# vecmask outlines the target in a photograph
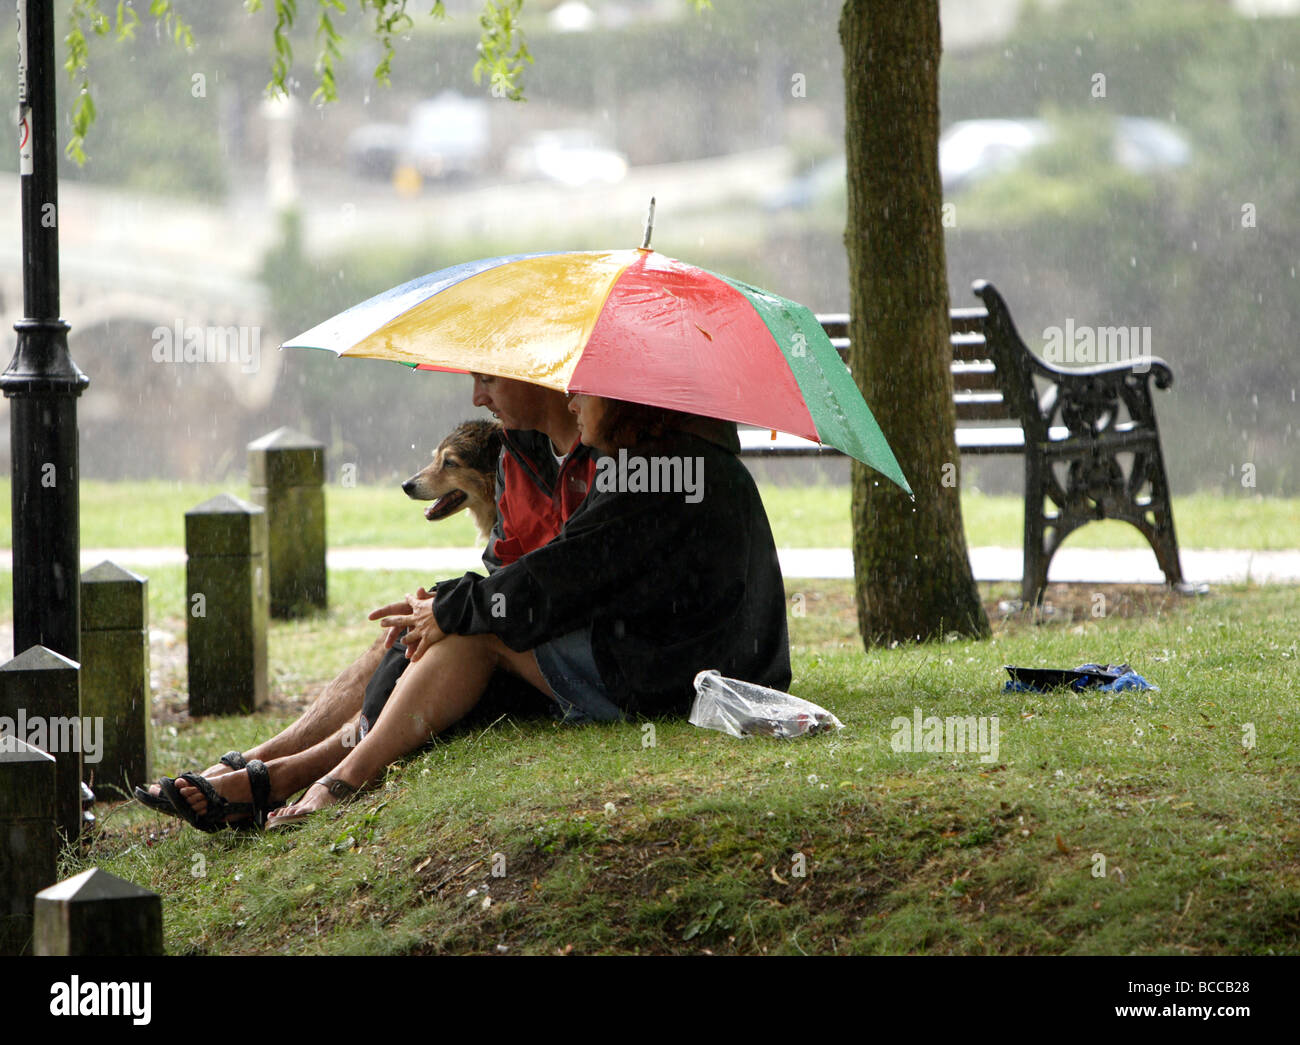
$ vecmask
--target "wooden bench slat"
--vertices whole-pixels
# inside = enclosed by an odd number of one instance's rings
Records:
[[[987,318],[987,310],[981,307],[963,307],[950,309],[950,318],[951,328],[954,333],[982,332]]]
[[[829,448],[824,448],[816,442],[779,432],[774,437],[770,430],[739,428],[738,432],[742,453],[760,453],[768,451],[785,455],[815,455],[821,453],[835,456],[839,452]]]
[[[1015,420],[1013,413],[1000,392],[981,392],[977,393],[958,393],[953,396],[958,421],[1000,421]]]
[[[955,391],[993,391],[1000,390],[996,365],[990,362],[959,363],[955,362],[951,368]]]
[[[985,336],[981,333],[954,333],[950,338],[953,350],[953,360],[967,362],[983,361],[989,359],[990,353]]]
[[[1024,450],[1024,433],[1021,427],[970,427],[954,430],[959,451],[975,453],[1019,452]],[[771,451],[784,455],[791,454],[815,455],[821,453],[838,456],[838,451],[823,447],[816,442],[779,432],[772,438],[770,430],[741,428],[738,433],[743,453],[759,453]],[[1063,426],[1053,426],[1048,432],[1053,441],[1067,440],[1070,431]]]

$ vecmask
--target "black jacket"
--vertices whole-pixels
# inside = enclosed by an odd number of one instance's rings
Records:
[[[434,616],[444,633],[495,633],[513,650],[526,650],[591,623],[596,664],[615,702],[629,712],[687,711],[693,696],[693,678],[700,669],[717,668],[722,674],[785,690],[791,679],[783,584],[768,522],[752,477],[734,454],[710,441],[680,432],[630,452],[630,456],[696,458],[702,471],[702,498],[691,504],[683,491],[632,492],[602,489],[601,470],[612,473],[613,457],[599,460],[595,487],[555,540],[484,578],[472,573],[440,585],[434,601]]]

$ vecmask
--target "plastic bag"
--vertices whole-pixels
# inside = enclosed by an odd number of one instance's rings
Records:
[[[696,696],[688,721],[697,726],[722,731],[736,737],[759,735],[789,738],[843,728],[843,724],[831,713],[815,704],[789,694],[754,684],[721,676],[715,669],[700,671],[694,681]]]

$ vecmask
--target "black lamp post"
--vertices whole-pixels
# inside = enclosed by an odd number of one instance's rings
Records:
[[[19,117],[24,297],[24,318],[14,325],[18,335],[15,355],[0,380],[0,386],[11,405],[11,449],[14,649],[17,654],[38,643],[79,662],[79,521],[77,399],[89,381],[74,364],[67,349],[67,325],[59,317],[57,153],[53,0],[17,0],[19,53]]]

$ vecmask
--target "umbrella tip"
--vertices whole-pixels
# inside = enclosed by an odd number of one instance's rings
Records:
[[[656,201],[652,195],[650,202],[644,228],[644,233],[643,242],[640,249],[647,250],[651,250],[651,240],[653,229],[655,207]]]

